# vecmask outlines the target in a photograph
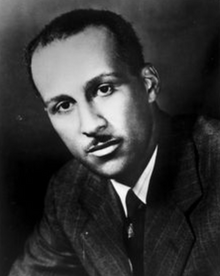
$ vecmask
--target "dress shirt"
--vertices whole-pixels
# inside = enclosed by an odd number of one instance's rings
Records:
[[[136,184],[133,188],[133,191],[138,198],[145,204],[147,204],[146,199],[150,181],[151,177],[155,164],[158,148],[158,146],[156,146],[151,158],[143,172],[138,180]],[[112,183],[121,201],[126,216],[127,216],[127,212],[126,201],[125,203],[127,193],[130,188],[130,187],[118,182],[113,179],[111,179],[111,183]]]

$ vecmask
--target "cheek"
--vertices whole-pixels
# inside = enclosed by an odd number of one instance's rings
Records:
[[[142,102],[136,100],[131,97],[129,99],[129,97],[125,99],[123,100],[125,101],[118,101],[115,103],[111,117],[114,123],[114,125],[120,128],[130,132],[134,132],[138,129],[143,127],[146,123],[147,109],[146,105]]]
[[[133,105],[132,101],[126,93],[119,93],[117,94],[106,101],[99,104],[99,109],[100,111],[103,116],[108,121],[109,125],[116,129],[120,131],[125,128],[128,123],[130,119],[131,114],[131,110]]]
[[[79,141],[80,141],[78,133],[76,124],[72,123],[72,120],[64,119],[56,119],[50,118],[50,120],[55,130],[65,144],[71,151],[72,153],[73,149],[80,149]]]

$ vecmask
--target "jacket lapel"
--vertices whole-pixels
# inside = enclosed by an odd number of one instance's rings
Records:
[[[95,266],[100,275],[108,276],[126,276],[131,275],[130,266],[125,251],[123,243],[122,226],[123,228],[123,210],[119,199],[110,182],[105,179],[92,176],[89,182],[86,186],[86,191],[83,197],[87,211],[90,215],[89,219],[82,230],[80,237],[81,237],[84,250],[92,263],[92,266]]]
[[[183,214],[177,207],[172,205],[160,208],[149,207],[147,211],[146,218],[145,229],[146,227],[145,238],[145,248],[144,252],[145,268],[145,275],[156,275],[154,276],[165,275],[181,275],[194,242],[194,238],[190,228]]]
[[[158,156],[150,185],[147,200],[147,208],[145,222],[145,249],[144,253],[145,265],[145,274],[157,276],[167,275],[172,276],[182,275],[185,266],[195,241],[193,233],[193,226],[190,221],[190,216],[197,205],[201,197],[201,189],[197,172],[195,151],[193,143],[188,134],[183,131],[176,130],[169,133],[163,133],[162,137],[159,141]],[[178,126],[184,130],[186,126]]]

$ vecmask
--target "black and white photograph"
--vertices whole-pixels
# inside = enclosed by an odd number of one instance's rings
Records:
[[[0,257],[0,276],[220,276],[220,45],[220,0],[62,0],[0,0]]]

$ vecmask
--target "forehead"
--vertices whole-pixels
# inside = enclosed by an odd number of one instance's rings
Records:
[[[71,51],[76,51],[80,49],[85,50],[83,51],[87,50],[87,46],[89,43],[89,46],[93,46],[93,49],[99,45],[102,49],[107,48],[104,50],[109,50],[113,47],[114,43],[114,36],[112,32],[105,27],[103,26],[89,26],[87,27],[81,31],[75,34],[73,34],[67,37],[54,39],[53,41],[48,43],[46,46],[42,46],[41,42],[34,52],[33,57],[40,52],[45,52],[43,53],[49,52],[54,48],[58,49],[58,47],[63,48],[67,48],[68,46],[72,47]]]
[[[84,80],[89,79],[100,73],[99,71],[105,68],[113,66],[114,42],[113,34],[104,27],[88,27],[83,31],[66,39],[56,40],[44,47],[39,46],[33,54],[31,66],[34,82],[40,91],[46,87],[48,88],[58,77],[62,80],[71,80],[73,76],[80,77],[84,76]]]

